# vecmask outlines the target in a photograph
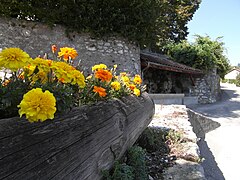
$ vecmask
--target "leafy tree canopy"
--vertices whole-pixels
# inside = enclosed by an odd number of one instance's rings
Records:
[[[221,41],[222,37],[219,37],[214,40],[210,40],[212,39],[208,36],[205,36],[195,35],[195,42],[191,43],[187,42],[186,40],[182,41],[179,43],[171,43],[165,46],[165,52],[169,55],[176,61],[180,63],[185,64],[192,67],[207,71],[212,69],[217,67],[217,71],[221,78],[224,78],[225,73],[226,74],[230,67],[229,61],[225,55],[225,52],[224,43]]]
[[[47,23],[51,25],[56,24],[61,24],[66,26],[70,30],[76,30],[80,32],[89,32],[98,36],[106,36],[110,34],[117,34],[139,43],[144,48],[158,49],[168,42],[170,41],[175,42],[185,39],[188,33],[186,24],[192,17],[194,13],[198,8],[201,0],[44,0],[1,0],[0,7],[0,16],[4,16],[43,22]]]

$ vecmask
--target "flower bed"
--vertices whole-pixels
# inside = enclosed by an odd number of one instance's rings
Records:
[[[102,64],[95,65],[92,69],[93,73],[86,78],[84,77],[84,73],[72,66],[74,58],[77,56],[77,52],[71,48],[62,48],[55,61],[45,58],[47,57],[31,59],[28,54],[17,48],[9,48],[0,52],[0,68],[4,68],[10,72],[10,76],[5,75],[1,81],[0,86],[0,172],[0,179],[82,179],[99,179],[102,177],[101,170],[109,169],[115,160],[120,158],[129,146],[133,144],[141,133],[149,124],[154,113],[154,104],[147,94],[143,92],[140,75],[135,75],[132,79],[124,71],[118,75],[116,73],[116,65],[110,70],[106,65]],[[56,47],[52,46],[53,55],[56,55]],[[18,112],[21,117],[16,117]]]

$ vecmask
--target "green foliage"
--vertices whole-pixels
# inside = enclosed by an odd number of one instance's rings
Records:
[[[157,129],[151,128],[147,127],[149,128],[146,128],[139,138],[137,142],[138,145],[143,148],[147,150],[147,152],[157,151],[157,150],[161,148],[161,149],[167,153],[169,152],[169,148],[165,145],[166,137],[168,133],[168,130]]]
[[[5,86],[3,81],[3,84],[1,78],[0,81],[0,118],[7,117],[11,117],[17,115],[18,115],[18,109],[17,104],[18,106],[22,99],[24,94],[28,91],[28,83],[24,82],[22,81],[24,80],[20,80],[17,78],[15,78],[19,80],[15,81],[11,81],[13,80],[6,81],[4,81],[9,83],[6,85]]]
[[[115,168],[113,174],[113,178],[111,179],[116,180],[134,180],[134,176],[133,169],[131,166],[124,164],[126,163],[121,164],[118,162],[115,163]]]
[[[236,78],[236,80],[235,84],[238,86],[240,86],[240,74],[238,74]]]
[[[127,157],[128,157],[128,164],[134,168],[135,180],[144,180],[148,179],[147,169],[145,159],[146,154],[144,150],[140,147],[138,146],[134,146],[129,149]]]
[[[89,32],[97,36],[106,36],[110,34],[118,34],[129,39],[138,42],[143,47],[149,47],[155,49],[157,49],[170,40],[171,41],[177,42],[183,39],[187,36],[187,23],[192,17],[194,13],[198,8],[201,0],[171,0],[167,1],[163,0],[109,0],[48,0],[44,1],[40,0],[1,0],[0,7],[0,15],[3,16],[42,22],[46,23],[50,25],[57,24],[65,25],[68,29],[68,31],[75,30],[82,32]]]
[[[220,41],[221,39],[222,38],[218,38],[215,40],[211,40],[209,36],[204,37],[199,35],[196,35],[195,41],[196,42],[190,43],[186,41],[182,41],[179,43],[171,43],[165,46],[165,52],[169,55],[176,61],[180,63],[182,63],[192,67],[206,71],[210,70],[216,67],[217,71],[221,78],[223,78],[225,74],[226,74],[230,67],[229,61],[225,55],[224,52],[225,52],[224,43]]]
[[[114,162],[113,173],[114,174],[110,175],[109,171],[106,170],[102,171],[103,176],[105,180],[134,180],[133,168],[124,163],[121,164],[119,161]]]
[[[144,150],[141,147],[137,146],[132,146],[127,152],[127,162],[125,163],[126,162],[121,163],[118,161],[115,162],[112,171],[105,171],[107,170],[102,171],[103,176],[105,180],[147,180],[148,178],[147,169],[145,161],[146,154]]]

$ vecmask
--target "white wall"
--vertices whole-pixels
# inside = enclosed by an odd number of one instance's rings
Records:
[[[225,79],[236,79],[237,76],[240,72],[237,70],[235,69],[233,70],[227,74],[225,75]]]

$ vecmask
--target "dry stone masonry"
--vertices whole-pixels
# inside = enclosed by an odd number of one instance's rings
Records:
[[[191,95],[199,96],[198,97],[198,102],[202,104],[213,103],[219,100],[221,94],[220,85],[220,79],[219,75],[217,75],[216,69],[214,69],[201,78],[197,78],[195,84],[191,92],[192,92]]]
[[[66,29],[60,26],[56,25],[51,28],[49,26],[34,22],[23,21],[12,19],[8,19],[0,18],[0,48],[2,49],[8,47],[18,47],[29,53],[31,57],[36,57],[39,55],[43,56],[46,52],[51,59],[51,45],[56,44],[59,48],[67,46],[75,48],[79,54],[78,59],[83,70],[86,74],[90,73],[91,69],[90,69],[94,64],[103,63],[111,66],[117,63],[119,71],[125,71],[130,72],[133,74],[139,74],[141,69],[140,68],[140,49],[135,45],[130,43],[125,39],[113,37],[109,37],[105,40],[94,38],[87,34],[79,34],[75,32],[70,33],[68,38],[66,34]]]

